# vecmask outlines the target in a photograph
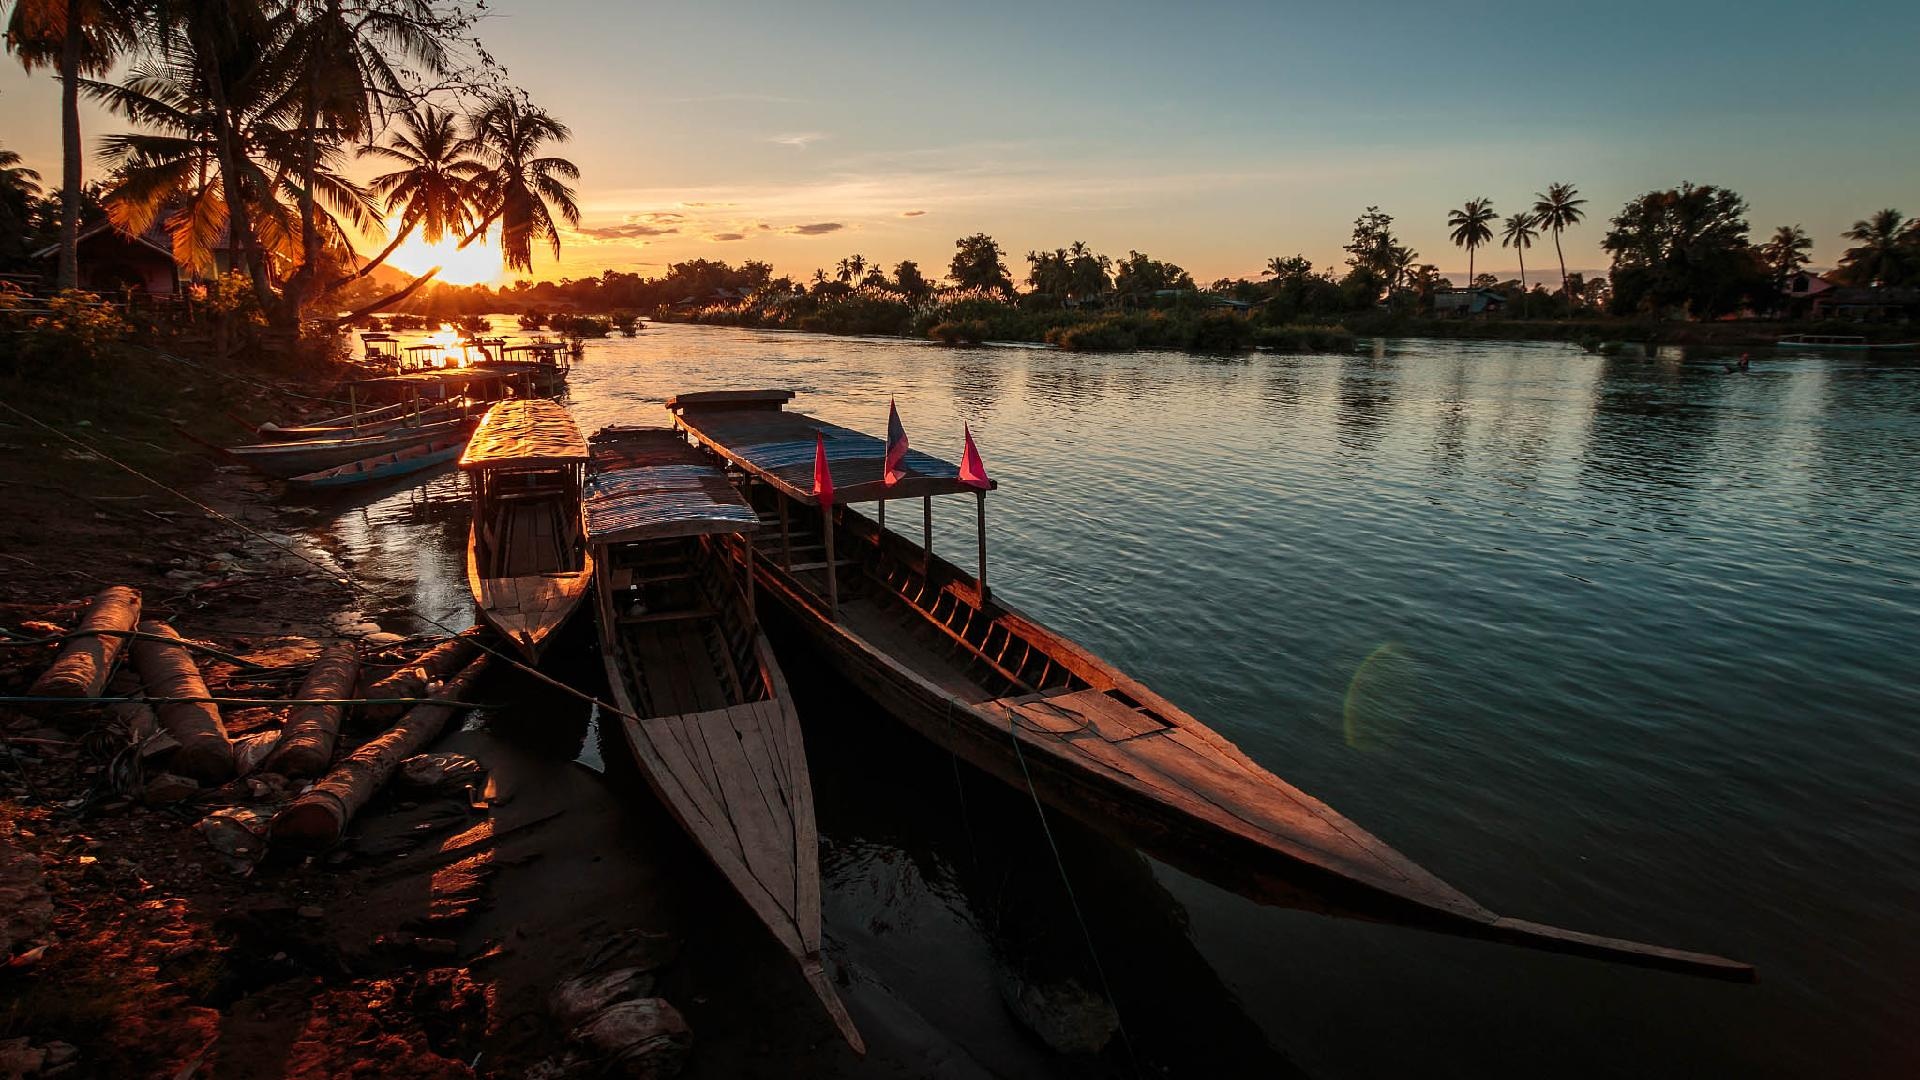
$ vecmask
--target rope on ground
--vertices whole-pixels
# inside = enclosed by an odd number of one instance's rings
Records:
[[[114,636],[137,640],[160,641],[203,653],[245,669],[261,671],[278,670],[272,666],[259,664],[213,647],[179,638],[134,631],[107,628],[78,630],[57,636],[42,638],[30,638],[0,626],[0,633],[16,640],[0,641],[0,648],[16,648],[62,644],[80,638],[92,636]]]
[[[344,569],[327,565],[286,543],[208,505],[121,461],[90,443],[43,421],[1,399],[0,407],[42,429],[98,456],[105,461],[199,509],[206,514],[318,569],[357,598],[376,598],[372,591],[359,583]],[[489,655],[545,684],[570,695],[612,716],[639,721],[639,717],[545,674],[480,639],[474,645]],[[424,613],[411,609],[400,609],[451,637],[461,632]]]
[[[425,697],[353,698],[258,698],[223,696],[150,697],[141,695],[121,696],[69,697],[50,695],[0,695],[0,705],[66,704],[71,705],[132,704],[164,705],[200,703],[222,705],[280,707],[308,706],[423,705],[453,706],[465,709],[480,707],[474,703],[448,699]]]
[[[1085,919],[1067,870],[1051,829],[1043,804],[1037,792],[1019,740],[1013,714],[1009,711],[1007,730],[1030,795],[1071,906],[1084,938],[1104,995],[1114,1010],[1116,1024],[1135,1076],[1142,1076],[1139,1061],[1122,1017],[1119,1005],[1113,994],[1092,933]],[[949,703],[949,710],[956,707]]]

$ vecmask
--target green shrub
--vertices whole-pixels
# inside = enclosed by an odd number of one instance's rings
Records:
[[[1062,349],[1080,351],[1127,351],[1138,346],[1138,334],[1127,317],[1114,316],[1070,326],[1056,327],[1047,331],[1045,341]]]

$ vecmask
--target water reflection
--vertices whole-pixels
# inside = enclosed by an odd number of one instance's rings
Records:
[[[1340,362],[1337,421],[1340,445],[1359,453],[1369,452],[1379,443],[1393,408],[1393,396],[1397,370],[1395,362],[1382,350],[1377,350],[1370,356],[1356,354],[1345,357]]]

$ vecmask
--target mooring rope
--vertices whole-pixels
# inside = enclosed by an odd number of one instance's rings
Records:
[[[1080,928],[1104,995],[1114,1011],[1117,1030],[1125,1047],[1135,1077],[1143,1075],[1135,1049],[1125,1025],[1119,1004],[1113,994],[1091,930],[1086,920],[1029,769],[1017,733],[1015,717],[1010,709],[1007,729],[1028,790],[1075,917]],[[949,701],[948,709],[956,707]]]
[[[180,638],[134,630],[124,630],[109,628],[79,629],[55,636],[42,638],[32,638],[0,626],[0,633],[16,640],[0,641],[0,648],[17,648],[61,644],[77,639],[92,636],[114,636],[135,640],[158,641],[176,645],[207,654],[246,669],[261,671],[279,670],[273,666],[248,661],[238,656],[210,646]]]
[[[292,699],[221,696],[196,696],[152,697],[140,695],[128,696],[91,696],[71,697],[52,695],[0,695],[0,705],[45,704],[86,705],[113,704],[138,704],[159,705],[200,703],[222,705],[278,707],[312,706],[423,705],[456,706],[463,708],[478,708],[477,704],[450,699],[423,697],[349,698],[298,698]]]

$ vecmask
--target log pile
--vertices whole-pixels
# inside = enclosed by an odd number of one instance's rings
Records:
[[[196,663],[171,625],[150,621],[139,624],[141,634],[132,651],[135,666],[149,698],[177,699],[158,706],[158,718],[166,733],[180,744],[170,759],[170,770],[206,784],[221,784],[235,775],[233,747],[217,706],[205,700],[211,696]]]
[[[76,629],[70,634],[55,661],[34,683],[29,691],[30,695],[85,698],[100,696],[118,659],[127,646],[129,633],[135,630],[141,611],[141,597],[137,590],[124,586],[113,586],[96,595],[83,614]]]

